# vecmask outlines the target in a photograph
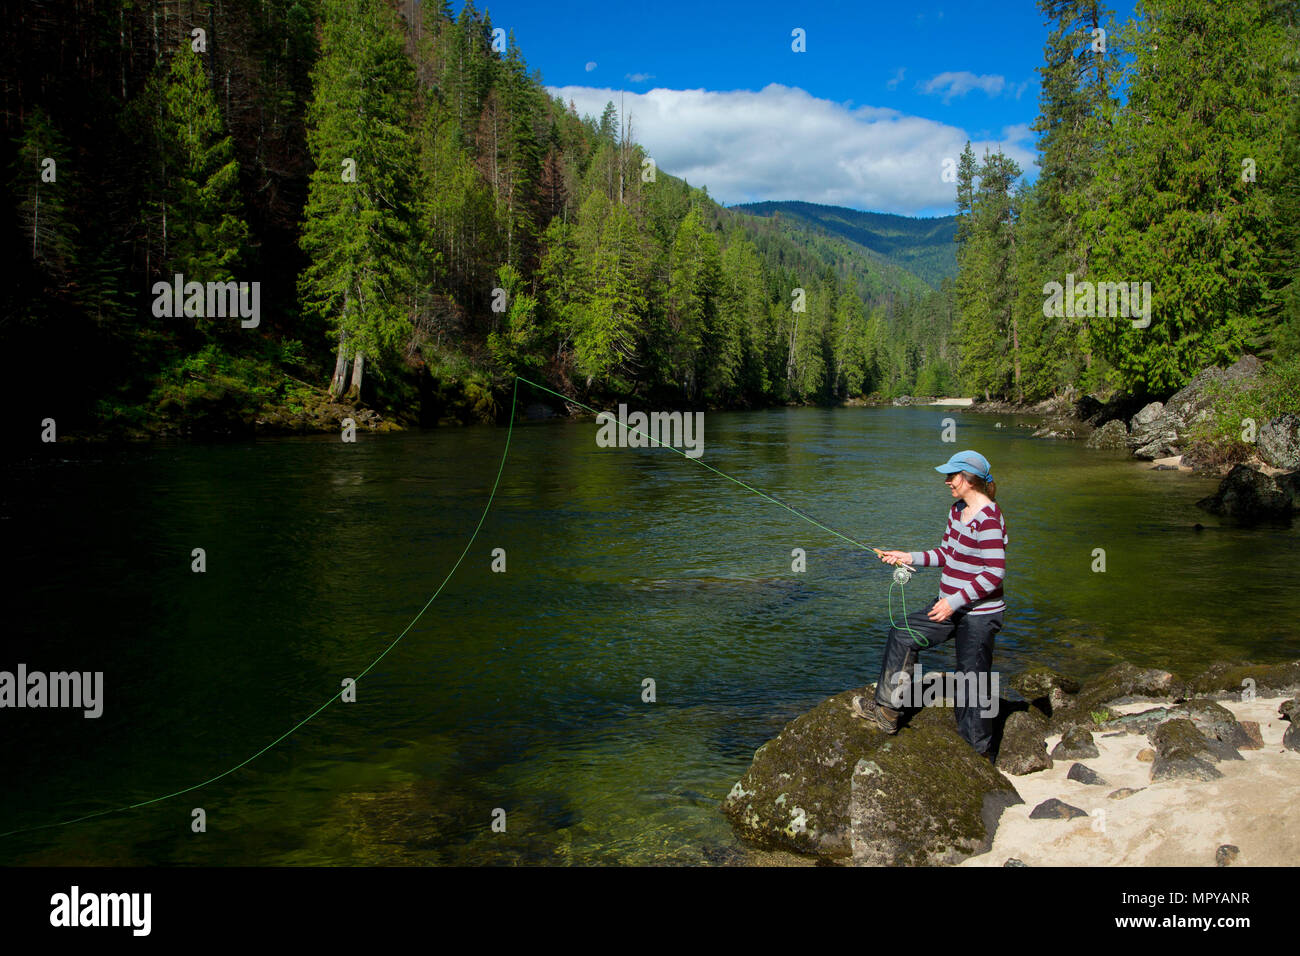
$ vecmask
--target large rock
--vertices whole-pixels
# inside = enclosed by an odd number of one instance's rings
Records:
[[[887,735],[851,713],[850,702],[855,694],[871,695],[873,687],[838,694],[788,724],[776,737],[756,751],[753,763],[724,800],[722,808],[738,837],[761,847],[798,852],[836,863],[949,863],[986,850],[1003,807],[1020,801],[1012,785],[957,734],[950,709],[929,707],[916,714],[895,736]]]
[[[1257,448],[1260,458],[1270,466],[1288,471],[1295,471],[1300,468],[1300,416],[1295,413],[1287,413],[1271,420],[1261,427],[1257,436]]]
[[[852,860],[855,865],[881,866],[954,864],[989,850],[1003,809],[1024,802],[1009,781],[978,756],[973,764],[962,758],[974,752],[953,733],[922,748],[907,740],[889,740],[869,759],[862,759],[854,766],[849,805]]]
[[[1031,706],[1050,717],[1055,710],[1073,707],[1073,699],[1082,686],[1078,680],[1059,673],[1045,666],[1036,665],[1019,672],[1010,679],[1008,685],[1028,701]]]
[[[1127,447],[1128,431],[1123,421],[1116,419],[1108,422],[1093,432],[1086,442],[1086,447],[1091,448],[1114,449],[1122,449]]]
[[[1164,403],[1156,401],[1144,406],[1139,412],[1134,415],[1130,422],[1130,428],[1135,432],[1146,429],[1159,420],[1164,412]]]
[[[1230,697],[1240,700],[1246,691],[1258,696],[1278,696],[1300,692],[1300,660],[1285,663],[1264,665],[1247,662],[1216,662],[1188,683],[1188,692],[1199,697]]]
[[[1008,716],[1004,725],[1002,738],[998,749],[997,766],[999,770],[1015,775],[1022,775],[1052,768],[1053,762],[1046,749],[1045,739],[1049,732],[1048,721],[1034,711],[1015,711]]]
[[[1278,483],[1276,479],[1251,466],[1238,463],[1223,480],[1215,494],[1196,502],[1196,506],[1214,514],[1224,516],[1244,524],[1288,518],[1294,508],[1291,494]]]
[[[1191,719],[1179,718],[1160,725],[1150,737],[1156,753],[1152,766],[1151,780],[1172,779],[1196,779],[1207,780],[1220,778],[1223,774],[1213,765],[1223,759],[1244,759],[1234,748],[1218,741],[1208,739],[1200,733]]]
[[[1223,383],[1236,388],[1259,375],[1261,365],[1254,356],[1245,356],[1227,369],[1212,366],[1201,371],[1185,386],[1163,403],[1151,403],[1136,414],[1130,423],[1130,431],[1127,441],[1136,457],[1150,460],[1178,454],[1183,437],[1192,425],[1212,415],[1213,385]]]
[[[1170,707],[1160,707],[1121,716],[1103,723],[1104,729],[1118,728],[1130,733],[1151,735],[1161,726],[1173,720],[1190,719],[1199,732],[1208,739],[1225,743],[1234,748],[1252,748],[1252,739],[1231,711],[1212,700],[1201,698]]]
[[[1082,726],[1092,729],[1105,720],[1094,722],[1094,715],[1106,710],[1106,704],[1183,699],[1186,685],[1172,673],[1164,670],[1139,668],[1126,661],[1112,667],[1097,677],[1085,683],[1069,709],[1053,711],[1050,731],[1063,734],[1073,727]]]

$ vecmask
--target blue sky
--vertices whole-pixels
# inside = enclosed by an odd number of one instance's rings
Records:
[[[683,177],[724,204],[792,198],[919,217],[953,213],[953,183],[942,181],[943,160],[956,158],[968,138],[977,152],[1000,146],[1034,178],[1034,137],[1028,128],[1038,112],[1038,73],[1048,26],[1033,2],[848,3],[830,2],[612,3],[608,0],[496,0],[476,5],[490,14],[493,26],[512,31],[530,70],[539,70],[549,91],[575,103],[579,114],[599,115],[607,101],[623,95],[636,138],[664,171]],[[805,30],[806,53],[792,51],[794,29]],[[1131,16],[1134,0],[1120,0],[1117,17]]]

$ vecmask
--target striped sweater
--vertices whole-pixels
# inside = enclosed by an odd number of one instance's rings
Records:
[[[1005,547],[1008,542],[1003,516],[995,501],[975,514],[971,521],[964,524],[960,521],[965,502],[957,501],[950,512],[947,527],[938,548],[923,552],[910,552],[911,563],[915,566],[938,566],[943,568],[940,580],[940,593],[956,611],[964,610],[972,614],[989,614],[1005,610],[1002,585],[1005,572]]]

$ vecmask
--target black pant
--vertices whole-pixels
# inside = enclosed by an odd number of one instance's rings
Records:
[[[983,675],[982,679],[988,682],[991,669],[993,642],[1003,623],[1003,613],[971,614],[966,611],[955,611],[946,621],[936,622],[929,619],[926,614],[933,603],[926,608],[906,615],[907,626],[926,641],[929,647],[937,647],[956,635],[956,673]],[[893,709],[889,694],[899,685],[896,675],[903,672],[909,682],[921,648],[906,629],[891,627],[875,695],[877,704]],[[955,707],[959,733],[979,754],[987,754],[992,742],[992,717],[981,716],[981,706],[967,701],[967,706]]]

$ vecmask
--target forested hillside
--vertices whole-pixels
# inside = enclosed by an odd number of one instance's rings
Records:
[[[956,218],[951,216],[922,219],[798,201],[767,201],[735,205],[728,208],[760,216],[780,216],[844,238],[863,250],[862,254],[869,259],[881,259],[908,271],[937,290],[945,278],[955,278],[957,271],[955,251]]]
[[[455,17],[445,0],[114,0],[8,3],[0,86],[8,275],[0,305],[0,331],[19,415],[57,419],[66,433],[245,433],[260,423],[291,428],[366,406],[397,422],[499,420],[513,377],[523,373],[590,402],[621,398],[719,408],[951,391],[1028,400],[1074,387],[1166,395],[1203,366],[1255,350],[1285,371],[1300,350],[1300,111],[1296,96],[1297,5],[1270,1],[1146,0],[1134,22],[1117,26],[1094,0],[1043,0],[1049,24],[1038,122],[1041,174],[1031,188],[1007,156],[963,154],[956,184],[957,279],[946,279],[945,220],[922,221],[793,203],[728,210],[656,165],[612,103],[596,118],[548,95],[511,35],[469,4]],[[1150,298],[1145,319],[1116,313]]]
[[[1141,0],[1136,19],[1121,24],[1096,0],[1041,0],[1049,28],[1038,120],[1040,174],[1032,187],[1024,187],[1019,166],[1000,152],[977,158],[968,145],[958,167],[960,340],[963,387],[986,396],[1033,400],[1076,384],[1086,390],[1110,387],[1139,395],[1166,396],[1208,365],[1229,363],[1247,351],[1273,360],[1257,413],[1270,417],[1300,392],[1300,89],[1297,84],[1298,4],[1273,0]]]
[[[511,36],[469,4],[454,19],[449,4],[360,0],[103,0],[10,5],[4,53],[3,120],[9,145],[6,253],[16,271],[3,296],[3,338],[16,366],[22,413],[58,419],[64,428],[137,434],[240,432],[336,400],[375,407],[399,421],[495,420],[515,374],[523,373],[585,398],[628,396],[711,406],[835,400],[874,391],[943,390],[955,361],[943,329],[953,323],[951,300],[885,260],[864,262],[846,243],[722,209],[702,192],[659,170],[610,103],[601,117],[579,117],[571,105],[549,97]]]

